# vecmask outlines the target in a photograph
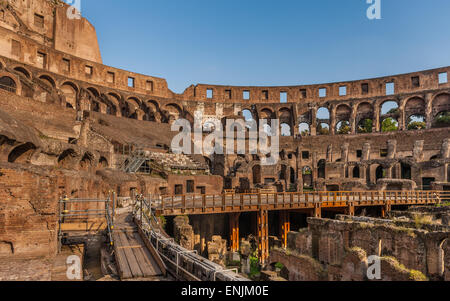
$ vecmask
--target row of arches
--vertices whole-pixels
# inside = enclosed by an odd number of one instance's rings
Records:
[[[429,127],[434,128],[446,127],[450,126],[450,94],[446,93],[440,93],[431,102],[431,113],[427,103],[423,98],[415,97],[408,99],[400,108],[398,102],[393,100],[388,100],[382,103],[378,112],[373,105],[368,102],[363,102],[357,105],[355,112],[348,104],[341,104],[336,107],[333,123],[328,108],[322,107],[317,110],[316,121],[317,119],[317,135],[328,135],[331,131],[330,126],[334,123],[334,130],[335,134],[370,133],[376,131],[376,124],[379,123],[379,132],[389,132],[396,131],[401,129],[400,123],[404,122],[406,130],[421,130]],[[311,134],[311,123],[305,122],[299,123],[299,134],[306,136]]]

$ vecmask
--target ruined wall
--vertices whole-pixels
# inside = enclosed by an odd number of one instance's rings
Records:
[[[0,8],[3,12],[3,18],[0,18],[0,25],[5,33],[9,31],[23,37],[24,41],[28,40],[45,45],[54,50],[68,53],[86,60],[101,63],[102,61],[95,28],[84,18],[68,18],[68,14],[73,13],[67,4],[62,1],[34,0],[26,0],[24,1],[5,1],[1,3]],[[5,56],[19,57],[24,61],[31,61],[36,54],[28,51],[26,43],[18,55],[9,53],[10,43],[0,47],[0,53]]]
[[[341,280],[349,280],[354,277],[362,279],[365,274],[361,274],[361,265],[367,265],[367,257],[372,256],[378,256],[384,259],[389,267],[382,274],[383,280],[404,280],[405,273],[409,273],[410,277],[416,277],[421,273],[432,280],[448,280],[448,269],[450,265],[450,255],[447,241],[450,235],[450,230],[447,226],[423,224],[419,226],[416,222],[382,220],[378,219],[338,216],[338,220],[333,220],[313,218],[308,218],[308,228],[298,232],[289,233],[288,249],[303,256],[308,256],[314,259],[327,269],[329,278],[333,279],[337,277]],[[361,252],[357,261],[351,253],[356,251]],[[394,276],[393,272],[398,273],[404,276]]]
[[[67,171],[57,171],[45,168],[35,167],[14,164],[0,163],[0,258],[13,256],[22,257],[48,257],[56,254],[57,242],[58,200],[66,194],[76,197],[104,198],[108,191],[108,186],[101,182],[100,178],[90,175]]]

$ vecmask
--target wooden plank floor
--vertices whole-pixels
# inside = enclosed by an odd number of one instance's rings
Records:
[[[115,228],[113,232],[114,245],[115,255],[120,277],[123,280],[138,278],[148,278],[163,275],[158,265],[149,252],[141,238],[134,224],[130,220],[128,215],[124,217],[119,217],[115,224]]]

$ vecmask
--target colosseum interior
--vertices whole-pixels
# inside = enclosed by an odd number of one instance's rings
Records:
[[[177,196],[234,195],[272,193],[278,196],[345,192],[352,195],[376,193],[425,193],[450,191],[450,84],[447,78],[450,67],[355,81],[308,85],[267,87],[235,86],[199,84],[190,86],[181,94],[171,92],[165,79],[114,68],[103,64],[95,29],[85,18],[69,20],[66,16],[68,5],[60,1],[27,0],[0,2],[0,280],[59,280],[66,254],[82,254],[87,273],[83,279],[117,279],[118,269],[102,262],[108,259],[114,262],[103,231],[88,229],[79,243],[60,245],[60,199],[114,199],[116,210],[131,208],[139,196],[152,199]],[[449,210],[441,204],[418,207],[405,205],[378,207],[334,208],[318,210],[301,209],[269,211],[267,216],[269,247],[266,264],[252,279],[273,280],[368,280],[358,267],[367,263],[369,254],[383,257],[382,266],[388,280],[450,280]],[[262,215],[253,210],[210,214],[162,211],[160,222],[181,247],[192,250],[221,266],[239,266],[247,278],[253,266],[252,254],[258,249],[258,221]],[[279,160],[275,165],[262,165],[260,155],[196,155],[176,154],[171,151],[171,141],[176,134],[170,127],[180,117],[192,122],[200,112],[205,123],[212,119],[269,120],[278,119],[281,129]],[[78,208],[83,210],[100,208],[96,204]],[[203,135],[208,136],[209,130],[205,127]]]

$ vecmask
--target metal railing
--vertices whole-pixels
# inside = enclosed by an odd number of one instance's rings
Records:
[[[153,207],[151,201],[142,196],[138,196],[133,211],[133,215],[135,219],[139,224],[146,238],[152,245],[170,269],[171,274],[178,279],[197,281],[203,281],[207,280],[214,281],[218,279],[217,275],[221,275],[227,279],[237,281],[247,280],[237,274],[237,269],[233,274],[231,270],[226,270],[219,266],[198,255],[196,251],[188,250],[175,243],[174,239],[169,237],[162,231],[158,220],[154,214]],[[195,275],[183,267],[181,258],[193,262],[204,271],[209,271],[210,279],[201,279],[200,275]],[[164,253],[163,250],[171,249],[171,254],[174,254],[174,258],[170,258],[169,255]]]
[[[17,89],[16,87],[6,85],[0,84],[0,89],[5,90],[12,93],[16,93]]]

